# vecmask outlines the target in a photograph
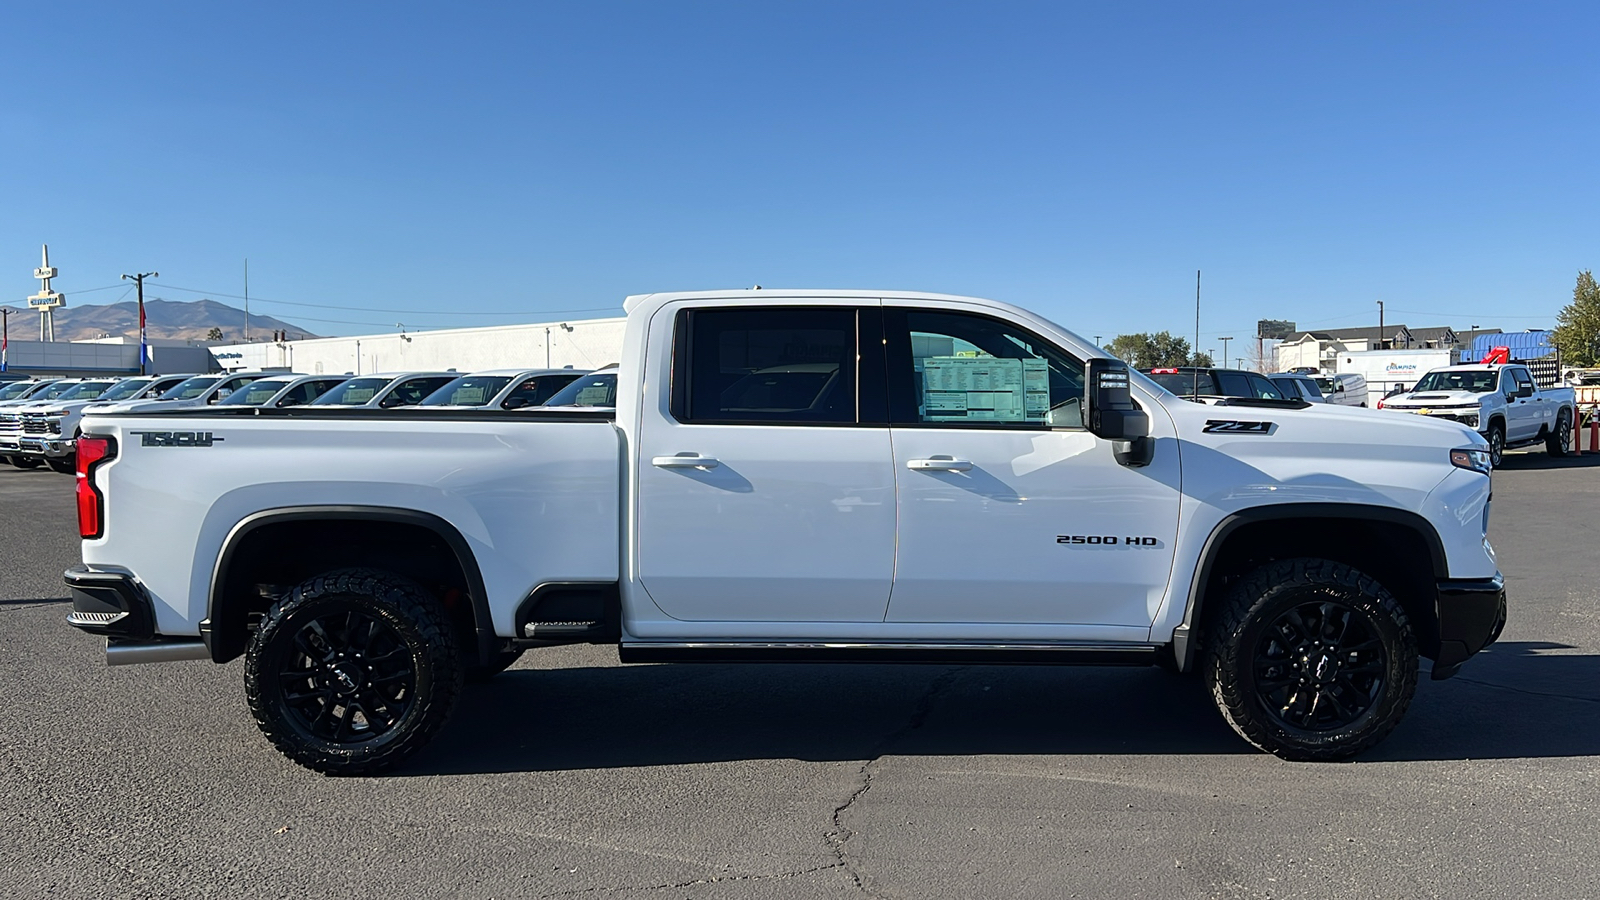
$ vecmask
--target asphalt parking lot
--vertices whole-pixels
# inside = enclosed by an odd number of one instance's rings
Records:
[[[387,777],[333,780],[296,767],[270,748],[247,716],[240,666],[192,662],[107,669],[97,640],[66,627],[61,571],[78,557],[70,477],[0,467],[0,892],[0,896],[499,897],[1160,897],[1189,898],[1600,897],[1600,555],[1596,555],[1600,457],[1548,461],[1542,453],[1512,453],[1496,477],[1491,533],[1511,592],[1511,617],[1501,642],[1445,683],[1422,680],[1409,716],[1384,744],[1350,764],[1294,764],[1255,752],[1234,736],[1192,681],[1149,670],[883,666],[620,666],[609,647],[536,651],[491,684],[471,688],[440,740]]]

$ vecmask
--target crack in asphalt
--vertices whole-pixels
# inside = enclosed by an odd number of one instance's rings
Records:
[[[1600,703],[1600,698],[1520,688],[1496,683],[1457,676],[1450,680],[1482,686],[1528,695],[1590,703]]]
[[[881,740],[857,772],[858,784],[834,810],[831,819],[833,827],[822,835],[830,851],[838,861],[835,867],[843,868],[857,889],[868,896],[875,897],[881,896],[867,887],[864,879],[846,853],[845,846],[856,834],[842,822],[843,815],[871,789],[875,766],[893,745],[923,726],[935,702],[967,668],[960,667],[947,670],[934,679],[918,702],[906,724]]]
[[[838,862],[801,870],[776,873],[762,873],[743,875],[716,876],[682,882],[643,886],[621,886],[611,887],[601,886],[550,893],[539,895],[539,900],[547,900],[551,898],[600,893],[612,893],[626,891],[650,891],[676,889],[705,885],[749,881],[781,880],[801,877],[819,872],[841,868],[843,864]]]

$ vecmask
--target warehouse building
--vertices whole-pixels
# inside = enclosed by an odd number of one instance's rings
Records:
[[[589,370],[620,360],[625,317],[610,318],[297,340],[278,340],[214,346],[211,353],[226,371],[281,370],[313,374],[367,374],[381,372],[458,370],[464,372],[504,368],[571,368]]]

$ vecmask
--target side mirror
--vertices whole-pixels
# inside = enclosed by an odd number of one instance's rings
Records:
[[[1135,405],[1131,397],[1129,368],[1122,361],[1111,359],[1089,359],[1085,366],[1086,404],[1086,421],[1088,430],[1098,437],[1117,442],[1113,451],[1119,464],[1132,467],[1142,467],[1152,460],[1154,443],[1149,437],[1149,416]]]
[[[511,410],[522,408],[528,405],[528,398],[523,396],[517,396],[513,395],[501,403],[502,409]]]
[[[1102,359],[1090,359],[1086,365],[1086,384],[1087,426],[1089,431],[1099,437],[1110,440],[1131,440],[1148,436],[1149,422],[1147,414],[1137,408],[1131,397],[1129,372],[1126,364],[1118,360]]]

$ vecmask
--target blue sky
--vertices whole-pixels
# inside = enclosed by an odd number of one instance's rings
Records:
[[[1600,267],[1600,71],[1592,50],[1600,4],[1046,4],[592,2],[444,4],[8,4],[0,18],[10,51],[0,58],[0,301],[18,303],[33,290],[39,243],[48,241],[70,303],[114,302],[120,272],[160,270],[155,297],[237,301],[248,256],[252,308],[330,335],[608,314],[630,292],[729,287],[875,287],[977,294],[1027,305],[1086,335],[1194,327],[1194,270],[1204,270],[1203,350],[1270,317],[1323,328],[1375,324],[1381,299],[1392,323],[1547,327],[1582,269]]]

